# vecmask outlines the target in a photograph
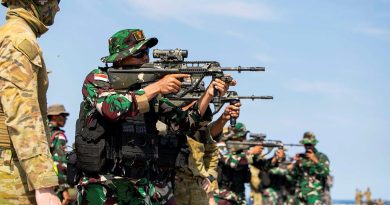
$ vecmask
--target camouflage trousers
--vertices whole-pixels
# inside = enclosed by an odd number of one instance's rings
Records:
[[[35,197],[35,191],[28,191],[27,178],[19,162],[14,160],[12,157],[12,153],[10,149],[0,150],[0,201],[0,205],[19,205],[36,204]]]
[[[197,181],[197,180],[192,177],[186,175],[186,174],[178,172],[176,175],[175,188],[175,197],[177,201],[178,204],[183,205],[206,205],[209,203],[208,198],[206,192],[202,189]]]
[[[129,204],[134,205],[157,205],[161,204],[170,205],[176,205],[175,197],[174,199],[173,194],[172,183],[153,183],[144,178],[136,180],[125,178],[120,178],[106,179],[102,176],[100,179],[88,178],[83,178],[78,187],[78,205],[112,205],[116,204],[121,205],[125,205]]]
[[[235,193],[229,190],[225,189],[217,189],[214,196],[215,202],[219,205],[246,205],[245,197],[245,193]]]

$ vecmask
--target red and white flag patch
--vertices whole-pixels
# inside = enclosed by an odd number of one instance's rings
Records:
[[[105,74],[94,74],[94,80],[105,81],[103,82],[108,82],[108,76]]]

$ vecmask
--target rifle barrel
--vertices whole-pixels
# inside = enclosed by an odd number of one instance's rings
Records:
[[[239,66],[237,67],[221,67],[221,70],[224,71],[239,71],[237,72],[246,71],[255,71],[253,72],[261,71],[265,71],[265,67],[243,67]]]
[[[253,100],[258,99],[273,99],[273,96],[257,96],[251,95],[253,96],[239,96],[236,98],[243,99],[249,99]]]

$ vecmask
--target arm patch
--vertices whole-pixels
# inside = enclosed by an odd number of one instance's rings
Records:
[[[38,48],[32,43],[29,40],[25,39],[19,43],[15,48],[24,54],[32,61],[36,58],[39,53]]]

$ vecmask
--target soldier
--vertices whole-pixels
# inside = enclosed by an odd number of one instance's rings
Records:
[[[178,158],[178,168],[176,173],[175,194],[178,204],[196,205],[215,204],[214,198],[212,193],[217,189],[217,179],[218,153],[217,141],[219,141],[222,135],[222,131],[225,124],[229,121],[231,117],[237,118],[239,115],[240,103],[235,103],[237,104],[227,106],[223,114],[215,121],[201,128],[192,136],[187,136],[187,146],[183,148]]]
[[[297,182],[295,194],[295,199],[294,204],[306,204],[313,205],[322,204],[321,199],[321,194],[324,190],[323,185],[327,178],[329,174],[329,161],[327,156],[316,149],[315,146],[318,142],[313,132],[304,132],[303,139],[299,142],[304,145],[306,151],[305,153],[297,154],[295,157],[295,163],[289,166],[291,177]]]
[[[219,189],[215,193],[215,200],[218,205],[225,205],[246,204],[245,197],[245,188],[244,184],[249,182],[250,177],[250,173],[249,169],[247,156],[245,152],[242,147],[238,146],[234,147],[230,147],[228,153],[220,155],[218,167],[218,183]],[[237,122],[234,128],[230,126],[227,133],[224,134],[223,140],[229,140],[240,141],[245,140],[246,136],[248,132],[245,127],[244,123]]]
[[[7,7],[6,22],[0,29],[0,104],[0,204],[42,204],[50,202],[54,204],[61,204],[52,189],[59,184],[53,165],[48,143],[47,110],[46,93],[48,86],[48,78],[41,50],[37,42],[37,38],[44,34],[54,22],[55,15],[59,10],[59,0],[1,0],[2,5]]]
[[[284,179],[285,173],[288,171],[283,171],[282,164],[285,160],[285,154],[283,148],[279,148],[275,153],[273,157],[268,159],[264,158],[265,157],[262,153],[263,149],[263,146],[255,146],[248,151],[249,157],[248,155],[249,162],[252,166],[257,168],[260,172],[260,184],[258,188],[262,193],[262,201],[253,201],[256,203],[254,204],[274,205],[278,204],[283,201],[282,198],[282,190],[285,185],[287,185],[287,180]]]
[[[84,100],[81,106],[80,115],[76,130],[76,148],[78,164],[84,175],[79,186],[79,204],[86,204],[176,204],[169,187],[168,179],[161,180],[158,166],[159,162],[158,155],[158,144],[156,124],[158,119],[169,126],[171,130],[189,135],[199,129],[199,125],[202,121],[209,103],[213,97],[214,89],[218,89],[222,96],[227,91],[228,85],[219,79],[213,80],[203,96],[186,111],[176,106],[166,98],[162,97],[157,99],[157,95],[162,95],[179,92],[181,85],[180,79],[191,76],[184,74],[172,74],[144,87],[137,83],[130,90],[120,91],[113,88],[106,68],[98,68],[89,73],[84,82],[82,91]],[[148,50],[157,44],[157,38],[146,39],[142,30],[136,29],[124,29],[114,34],[109,40],[109,56],[102,58],[104,63],[112,63],[115,68],[123,66],[139,66],[149,61]]]
[[[65,111],[64,105],[59,104],[55,104],[48,107],[48,115],[50,135],[50,150],[53,157],[54,164],[55,164],[59,182],[59,186],[56,191],[63,204],[69,204],[70,200],[68,192],[69,185],[66,183],[67,179],[66,180],[67,174],[67,158],[66,154],[67,138],[65,134],[65,130],[60,129],[65,126],[66,120],[69,113]]]

